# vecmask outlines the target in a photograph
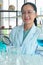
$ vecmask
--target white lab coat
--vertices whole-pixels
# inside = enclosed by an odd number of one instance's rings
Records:
[[[30,31],[24,40],[23,42],[23,33],[24,29],[23,25],[20,26],[14,27],[11,32],[9,38],[10,36],[10,39],[14,46],[17,48],[18,52],[18,53],[25,54],[35,54],[36,49],[37,45],[37,40],[38,36],[40,33],[39,29],[34,25],[32,27]]]

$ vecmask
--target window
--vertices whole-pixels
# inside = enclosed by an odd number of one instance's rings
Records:
[[[36,0],[36,3],[38,15],[43,15],[43,0]]]
[[[16,26],[16,20],[18,23],[18,25],[21,25],[22,21],[20,17],[18,17],[18,22],[16,19],[16,12],[9,12],[11,13],[7,12],[3,12],[3,24],[7,29],[9,26],[9,24],[12,28],[15,26]],[[8,10],[9,6],[10,5],[14,5],[15,7],[15,11],[21,11],[21,7],[24,2],[24,0],[3,0],[3,10]],[[6,25],[7,23],[8,25]],[[20,15],[20,14],[19,13],[19,15]],[[9,17],[11,18],[8,18]]]
[[[35,0],[27,0],[27,2],[30,2],[35,3]]]

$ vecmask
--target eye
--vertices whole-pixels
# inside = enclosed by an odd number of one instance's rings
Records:
[[[29,13],[27,14],[31,14],[36,12],[31,10],[27,12]]]

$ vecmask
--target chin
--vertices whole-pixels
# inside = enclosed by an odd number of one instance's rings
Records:
[[[26,24],[32,24],[29,22],[23,22]]]

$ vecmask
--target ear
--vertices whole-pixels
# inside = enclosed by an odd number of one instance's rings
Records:
[[[35,15],[36,19],[38,16],[36,12]]]

